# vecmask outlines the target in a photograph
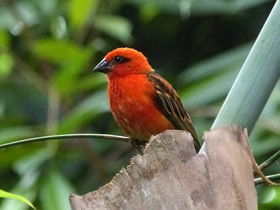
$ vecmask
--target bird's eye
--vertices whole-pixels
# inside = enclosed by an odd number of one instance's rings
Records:
[[[121,63],[123,61],[123,57],[119,56],[116,56],[114,59],[115,63]]]

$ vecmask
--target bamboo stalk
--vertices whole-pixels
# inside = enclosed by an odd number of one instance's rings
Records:
[[[253,46],[233,85],[219,113],[212,126],[212,129],[222,126],[231,125],[237,125],[248,129],[248,134],[250,134],[266,103],[280,76],[280,7],[280,1],[278,0],[274,6],[258,37]],[[204,144],[201,151],[205,151],[205,146]]]

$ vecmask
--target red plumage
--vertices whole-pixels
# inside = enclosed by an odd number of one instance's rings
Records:
[[[155,135],[169,129],[175,129],[172,125],[152,102],[152,98],[155,96],[156,92],[154,88],[152,83],[148,81],[146,75],[142,74],[135,75],[129,75],[124,77],[120,77],[108,80],[108,95],[110,102],[110,106],[113,114],[117,122],[127,135],[136,139],[147,142],[151,135]]]

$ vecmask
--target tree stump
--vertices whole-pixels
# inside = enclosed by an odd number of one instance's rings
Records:
[[[241,210],[245,209],[252,210],[257,209],[257,198],[254,181],[252,164],[249,157],[250,151],[248,144],[247,131],[234,127],[218,128],[204,134],[204,138],[206,142],[206,151],[198,154],[195,151],[192,138],[190,134],[184,131],[173,130],[164,132],[152,138],[143,156],[138,155],[133,158],[130,166],[120,171],[112,181],[96,191],[88,193],[82,196],[72,194],[70,197],[71,206],[73,210],[91,210],[89,209],[112,210],[118,209],[127,210],[145,210],[176,209],[181,210],[185,209],[200,210],[210,209],[221,210]]]

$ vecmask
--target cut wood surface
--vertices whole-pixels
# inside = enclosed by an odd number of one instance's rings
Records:
[[[257,197],[254,184],[252,164],[249,157],[248,138],[246,132],[236,127],[228,127],[224,128],[218,128],[204,134],[204,138],[206,142],[206,151],[200,154],[196,154],[191,135],[184,131],[167,131],[154,137],[147,147],[143,156],[138,155],[132,159],[131,164],[127,169],[122,169],[111,182],[96,191],[88,193],[82,196],[71,194],[70,199],[71,206],[73,210],[83,210],[98,209],[105,210],[109,209],[138,210],[155,210],[162,209],[181,210],[186,209],[199,210],[211,209],[228,210],[242,210],[244,209],[253,210],[257,209]]]

